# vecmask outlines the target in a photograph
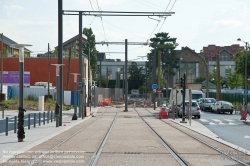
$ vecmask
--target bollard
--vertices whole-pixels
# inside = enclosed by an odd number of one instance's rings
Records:
[[[49,123],[49,112],[51,111],[47,111],[47,123]]]
[[[2,119],[4,119],[4,104],[2,104]]]
[[[28,114],[28,129],[30,129],[30,114]]]
[[[43,112],[43,125],[45,125],[45,112]]]
[[[36,113],[34,113],[34,129],[36,126]]]
[[[52,117],[53,111],[51,111],[51,123],[53,121]]]
[[[17,125],[17,116],[14,116],[14,133],[16,133]]]
[[[6,131],[5,135],[8,136],[8,117],[6,117]]]
[[[41,113],[39,111],[39,127],[41,123]]]

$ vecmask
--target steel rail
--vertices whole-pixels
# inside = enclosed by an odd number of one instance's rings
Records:
[[[113,126],[117,116],[117,111],[113,121],[112,122],[107,133],[106,134],[102,142],[99,147],[90,161],[90,163],[92,162],[91,166],[92,164],[92,166],[96,166],[101,154],[104,147],[106,143],[108,138]]]
[[[228,154],[222,150],[221,150],[214,146],[194,136],[188,133],[173,125],[161,119],[159,119],[163,122],[180,131],[194,139],[202,143],[203,144],[204,144],[220,153],[237,162],[245,166],[249,166],[250,165],[238,159],[233,156]],[[231,147],[218,141],[214,140],[215,141],[220,143],[226,146],[231,148]],[[148,112],[152,114],[152,116],[157,117],[150,112],[150,111],[145,108]]]
[[[63,140],[57,144],[55,145],[51,148],[43,152],[38,156],[34,158],[32,158],[34,159],[24,165],[25,166],[31,166],[37,162],[38,160],[42,158],[51,151],[57,147],[64,143],[70,139],[78,133],[89,126],[95,122],[101,117],[103,116],[107,109],[107,108],[102,112],[101,116],[96,119],[92,122],[86,126],[83,127],[68,137]]]
[[[168,145],[160,135],[149,125],[139,113],[135,108],[134,109],[137,113],[138,115],[149,128],[157,138],[162,144],[170,153],[176,160],[181,166],[187,166],[188,164],[183,160],[181,158],[172,148],[168,146]]]

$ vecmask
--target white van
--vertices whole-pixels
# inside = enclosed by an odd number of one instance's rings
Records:
[[[182,100],[182,95],[181,90],[183,89],[177,89],[172,89],[170,93],[169,103],[169,107],[170,109],[173,102],[175,106],[177,104],[179,106],[181,105],[183,98]],[[192,94],[192,100],[193,100],[197,101],[198,99],[203,98],[205,97],[203,92],[199,90],[191,90]],[[189,89],[186,89],[185,101],[189,101]],[[177,90],[177,94],[176,91],[176,90]]]

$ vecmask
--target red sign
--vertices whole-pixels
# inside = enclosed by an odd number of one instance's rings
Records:
[[[161,89],[157,89],[157,93],[162,93],[162,90]]]

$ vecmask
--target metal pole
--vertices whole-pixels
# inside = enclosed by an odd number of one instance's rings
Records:
[[[100,65],[99,74],[99,87],[101,87],[101,69],[102,61],[100,61]]]
[[[90,68],[91,70],[90,61],[90,44],[88,43],[89,44],[89,48],[88,61],[88,105],[91,113],[91,89],[90,74]]]
[[[154,51],[153,62],[152,77],[152,85],[155,84],[156,84],[156,43],[154,43]],[[155,97],[154,90],[152,94],[152,99],[154,107],[154,111],[156,107],[155,104]]]
[[[56,127],[59,127],[60,125],[60,115],[55,115],[57,116],[55,117],[56,119],[55,118],[56,122]],[[60,85],[59,86],[60,82],[60,76],[58,75],[56,76],[57,80],[57,87],[58,89]],[[59,99],[60,101],[59,97],[60,93],[57,88],[57,90],[57,102],[60,106],[59,101],[60,103]],[[52,117],[53,111],[51,111],[51,121],[52,123],[53,115]],[[58,113],[60,114],[60,112]]]
[[[96,107],[96,101],[95,96],[96,98],[95,93],[95,85],[96,87],[95,82],[97,81],[93,81],[94,83],[94,107]]]
[[[41,117],[41,113],[39,111],[39,125],[40,127]]]
[[[62,64],[63,62],[63,44],[63,0],[58,0],[58,64]],[[60,107],[59,110],[60,108],[59,115],[60,113],[59,122],[59,126],[62,126],[62,93],[63,75],[62,74],[62,66],[60,66],[59,69],[59,80],[57,90],[59,95],[57,96],[58,100],[58,103]]]
[[[17,116],[14,116],[14,133],[16,133],[17,125]]]
[[[47,123],[49,123],[49,115],[50,111],[47,111]]]
[[[125,40],[125,108],[124,112],[127,112],[128,110],[127,96],[128,94],[127,95],[128,91],[128,87],[127,76],[127,63],[128,59],[127,61],[128,57],[127,43],[128,45],[127,40],[126,38]]]
[[[107,81],[106,84],[106,88],[108,88],[108,67],[106,67],[106,77]]]
[[[23,83],[24,80],[24,76],[23,78],[24,74],[24,71],[23,73],[24,67],[24,63],[23,62],[19,62],[19,107],[23,108],[23,100],[24,102],[23,95],[23,87],[24,81]]]
[[[246,46],[245,57],[245,88],[244,86],[245,91],[248,91],[247,86],[247,44],[249,43],[245,42]],[[248,102],[247,99],[248,95],[245,95],[245,104],[246,116],[248,112],[247,108],[248,110],[247,104],[248,106]]]
[[[4,119],[4,104],[2,104],[2,119]]]
[[[45,112],[43,112],[43,125],[45,125]]]
[[[34,113],[34,129],[36,126],[36,113]]]
[[[82,114],[83,112],[83,118],[87,117],[86,116],[86,83],[85,85],[86,78],[84,78],[83,85],[83,97],[84,103],[83,101],[84,107]]]
[[[8,124],[8,117],[6,117],[6,131],[5,135],[8,136],[8,127],[9,129]]]
[[[28,114],[28,129],[30,129],[30,114]]]
[[[82,37],[83,39],[82,31],[83,27],[82,29],[82,12],[79,12],[79,75],[80,73],[78,81],[80,86],[81,85],[81,87],[78,88],[81,90],[82,90],[82,79],[84,77],[82,71],[82,54],[83,56],[82,51],[83,53],[82,48],[83,44]],[[83,94],[79,93],[79,113],[78,115],[80,116],[83,110],[82,101],[82,95]]]
[[[1,93],[2,95],[3,85],[3,40],[4,42],[3,37],[3,32],[2,34],[2,44],[1,57],[2,61],[1,59]]]
[[[74,114],[72,118],[72,120],[77,120],[77,110],[76,97],[76,87],[77,85],[76,84],[78,83],[74,82]],[[80,105],[80,103],[78,104]],[[79,107],[80,107],[81,106],[79,106]],[[80,110],[79,109],[79,111],[80,111]]]
[[[209,98],[209,84],[208,86],[209,78],[209,74],[208,76],[209,70],[209,60],[207,57],[206,68],[206,97]]]
[[[125,90],[124,92],[125,85],[124,82],[125,84],[124,80],[125,76],[124,77],[125,72],[124,69],[124,65],[123,68],[123,100],[124,98],[124,94]]]

